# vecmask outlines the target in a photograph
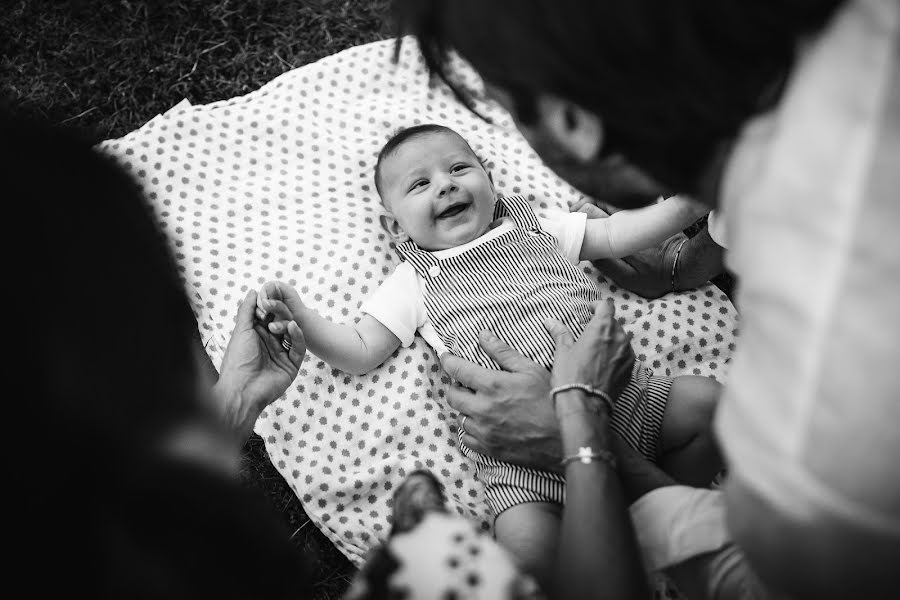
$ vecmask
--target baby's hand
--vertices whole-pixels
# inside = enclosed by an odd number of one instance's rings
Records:
[[[264,284],[257,295],[256,317],[261,321],[266,324],[270,332],[274,334],[284,334],[287,330],[287,324],[291,321],[298,321],[301,312],[305,307],[299,295],[293,287],[282,282],[272,281]]]

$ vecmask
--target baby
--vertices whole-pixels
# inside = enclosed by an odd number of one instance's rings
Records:
[[[619,212],[607,218],[587,220],[583,213],[562,213],[552,220],[537,219],[525,197],[500,197],[490,176],[466,141],[450,128],[428,124],[399,131],[381,150],[375,168],[375,183],[386,211],[380,222],[395,241],[402,263],[361,307],[362,317],[354,324],[334,324],[303,304],[295,289],[281,282],[267,282],[259,293],[257,315],[262,319],[274,315],[268,330],[283,336],[291,319],[300,326],[310,351],[337,369],[363,375],[383,363],[401,344],[408,347],[417,331],[440,355],[450,352],[490,368],[501,368],[479,347],[477,336],[488,329],[531,359],[550,368],[555,344],[543,324],[550,317],[566,323],[577,337],[592,316],[591,303],[601,298],[598,289],[577,265],[580,261],[625,256],[660,242],[694,222],[704,211],[690,201],[675,197],[642,209]],[[615,403],[612,427],[636,448],[683,483],[707,485],[721,466],[709,429],[719,384],[710,379],[697,377],[657,378],[637,363],[630,383]],[[565,481],[557,475],[513,466],[479,454],[460,443],[461,452],[473,460],[495,517],[495,535],[523,568],[547,582],[552,567]]]

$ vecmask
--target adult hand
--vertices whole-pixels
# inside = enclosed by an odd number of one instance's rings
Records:
[[[265,283],[257,294],[256,303],[256,318],[267,323],[270,333],[282,334],[286,331],[289,322],[298,318],[301,312],[306,308],[299,295],[293,287],[280,281],[270,281]],[[272,318],[275,322],[269,322]]]
[[[289,351],[282,346],[281,338],[267,331],[263,324],[254,319],[257,297],[256,291],[250,291],[239,306],[234,330],[228,344],[220,369],[219,379],[213,388],[213,395],[221,408],[226,424],[233,429],[243,442],[249,436],[256,419],[264,408],[284,393],[296,377],[306,352],[306,343],[299,326],[293,321],[288,323],[284,338],[292,343]]]
[[[660,244],[619,259],[604,259],[592,261],[595,267],[617,284],[646,298],[656,298],[672,291],[672,265],[677,247],[689,238],[680,232]],[[573,211],[586,213],[589,218],[603,218],[609,216],[605,211],[585,199],[572,206]],[[617,212],[614,208],[609,212]]]
[[[649,299],[660,297],[672,291],[672,267],[676,250],[688,237],[683,233],[678,233],[658,245],[619,259],[603,259],[593,261],[594,266],[620,286]]]
[[[706,225],[691,238],[680,232],[660,244],[620,259],[606,259],[593,261],[593,265],[617,284],[646,298],[656,298],[672,291],[672,273],[676,255],[680,249],[677,272],[675,279],[675,289],[679,291],[693,289],[704,284],[724,271],[723,250],[710,236]],[[589,218],[604,218],[608,214],[585,199],[572,206],[571,210],[586,213]],[[618,209],[605,207],[611,213]]]
[[[555,340],[556,346],[551,382],[553,387],[574,383],[582,383],[606,392],[612,400],[616,399],[629,381],[635,359],[629,336],[615,318],[615,308],[611,302],[599,302],[595,307],[594,314],[577,340],[566,325],[555,319],[548,321],[547,328]]]
[[[478,343],[505,371],[487,369],[449,353],[442,356],[443,369],[457,382],[448,391],[448,402],[459,414],[460,426],[464,418],[462,442],[474,450],[502,461],[533,468],[558,472],[561,456],[558,423],[549,399],[550,373],[540,365],[528,359],[491,333],[481,332]]]

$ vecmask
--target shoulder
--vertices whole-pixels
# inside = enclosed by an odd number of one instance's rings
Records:
[[[407,293],[414,290],[418,290],[418,275],[412,265],[406,261],[402,261],[395,269],[379,286],[379,291],[384,290],[396,290],[400,293]]]

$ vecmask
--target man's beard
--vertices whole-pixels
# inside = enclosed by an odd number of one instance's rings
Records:
[[[579,162],[563,157],[554,152],[545,154],[538,151],[547,164],[557,175],[582,192],[591,197],[601,206],[606,205],[621,209],[632,209],[652,204],[661,196],[670,196],[669,192],[647,175],[618,156],[595,158],[588,162]]]

